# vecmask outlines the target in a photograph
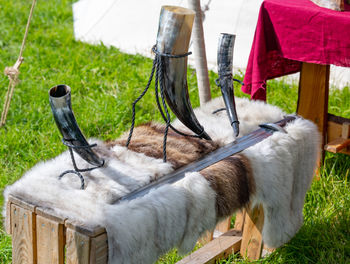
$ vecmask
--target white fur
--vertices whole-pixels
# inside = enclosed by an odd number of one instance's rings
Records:
[[[137,199],[130,202],[122,202],[118,206],[112,205],[106,205],[105,210],[106,225],[109,242],[109,253],[110,263],[153,263],[161,255],[165,253],[170,249],[176,246],[184,253],[190,251],[194,246],[200,235],[206,230],[214,228],[216,223],[215,204],[215,193],[209,186],[206,180],[198,173],[191,173],[186,175],[185,179],[180,181],[173,185],[166,185],[151,192],[141,199]],[[111,222],[109,219],[115,219]]]
[[[217,220],[215,208],[215,193],[210,187],[208,182],[198,173],[188,173],[184,179],[172,185],[168,185],[155,189],[145,196],[128,202],[114,203],[122,196],[172,171],[172,166],[159,160],[128,150],[124,147],[116,146],[110,150],[106,149],[103,142],[94,140],[108,155],[104,156],[106,164],[103,168],[83,173],[86,180],[86,190],[79,190],[80,182],[76,175],[67,175],[58,181],[58,175],[64,171],[73,167],[67,151],[53,159],[36,165],[14,184],[6,188],[4,194],[6,201],[9,194],[21,197],[37,205],[52,208],[55,214],[75,220],[88,225],[104,225],[108,233],[110,263],[152,263],[162,254],[174,247],[178,247],[183,253],[192,249],[200,235],[206,230],[214,228]],[[279,246],[288,241],[298,230],[302,223],[302,211],[305,195],[313,175],[319,142],[319,138],[316,126],[308,121],[300,119],[286,126],[287,134],[277,132],[267,139],[244,151],[252,165],[257,191],[252,199],[253,203],[263,203],[265,215],[263,235],[264,242],[270,246]],[[240,135],[246,134],[258,128],[259,123],[274,122],[283,118],[283,112],[276,107],[259,102],[236,98],[237,111],[240,121]],[[217,98],[195,111],[200,122],[211,137],[221,145],[234,140],[233,132],[225,112],[213,115],[212,111],[224,106],[221,98]],[[89,165],[76,155],[78,167],[85,168]],[[181,128],[183,126],[176,120],[174,126]]]
[[[270,247],[278,247],[290,240],[299,229],[301,227],[303,218],[302,211],[306,192],[310,185],[315,167],[319,143],[319,138],[316,125],[307,120],[299,119],[285,126],[288,134],[277,132],[268,138],[258,144],[247,149],[243,152],[248,158],[252,164],[254,178],[257,190],[252,200],[253,204],[262,203],[264,208],[264,217],[263,238],[266,245]]]

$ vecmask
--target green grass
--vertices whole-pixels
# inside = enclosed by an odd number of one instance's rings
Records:
[[[9,113],[6,126],[0,129],[0,193],[4,190],[5,186],[14,182],[27,170],[39,161],[50,159],[66,149],[61,142],[59,133],[54,123],[48,101],[48,88],[63,83],[71,85],[73,107],[78,123],[86,136],[107,139],[115,138],[130,127],[131,115],[131,103],[143,89],[147,81],[152,64],[151,60],[138,55],[134,56],[123,54],[115,48],[108,48],[102,45],[94,46],[75,41],[73,35],[71,1],[38,1],[35,11],[24,56],[25,60],[21,68],[20,82],[16,88]],[[350,209],[349,176],[350,160],[348,156],[327,154],[325,165],[319,181],[314,181],[307,195],[304,213],[306,222],[297,235],[287,244],[265,259],[258,262],[267,263],[350,263]],[[30,1],[19,0],[15,1],[0,0],[0,71],[16,61],[30,6]],[[289,113],[296,109],[297,87],[278,81],[269,81],[268,86],[268,102],[279,106]],[[350,118],[350,88],[340,90],[332,90],[330,94],[330,112]],[[161,120],[154,105],[153,94],[149,92],[137,107],[137,124],[151,120]],[[0,263],[11,263],[11,238],[0,229]],[[192,104],[198,106],[198,95],[196,89],[196,81],[193,70],[189,70],[188,78]],[[8,83],[7,77],[0,74],[0,93],[1,111]],[[160,259],[159,263],[175,263],[179,258],[174,250]],[[214,83],[216,75],[210,71],[210,78],[214,97],[220,94]],[[238,262],[247,263],[235,255],[223,263]],[[244,96],[237,86],[235,90],[237,96]],[[0,195],[0,205],[3,206],[3,197]]]

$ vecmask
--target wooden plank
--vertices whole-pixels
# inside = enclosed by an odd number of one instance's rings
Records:
[[[65,224],[65,221],[66,219],[59,216],[55,215],[53,211],[47,208],[37,207],[35,209],[36,216],[37,215],[41,216],[45,218],[61,224]]]
[[[87,236],[69,228],[67,228],[66,231],[66,264],[85,264],[89,263],[90,254],[90,238]]]
[[[335,153],[341,153],[350,154],[350,148],[349,150],[350,140],[350,120],[332,115],[328,116],[333,120],[328,122],[328,136],[329,138],[334,137],[338,135],[340,137],[333,139],[325,146],[325,150]],[[335,121],[334,123],[332,122]]]
[[[350,123],[350,119],[349,118],[345,118],[340,116],[338,116],[328,113],[327,118],[328,116],[328,121],[331,121],[342,125],[342,124],[346,123]]]
[[[197,250],[188,256],[176,263],[179,264],[194,264],[215,263],[217,260],[227,258],[230,254],[238,252],[240,248],[242,239],[239,232],[235,230],[230,230],[221,236],[213,240],[207,244],[203,247]]]
[[[6,233],[10,235],[12,234],[11,227],[11,201],[8,201],[6,205],[6,214],[5,225],[5,229]]]
[[[334,141],[335,139],[340,138],[343,136],[343,125],[339,123],[332,120],[331,119],[328,123],[327,134],[327,140],[330,142]],[[350,155],[350,150],[348,149],[344,149],[339,152],[345,154]]]
[[[328,152],[338,153],[343,150],[350,146],[350,139],[338,138],[330,142],[326,145],[325,146],[325,150],[330,151]]]
[[[245,218],[246,211],[247,210],[243,209],[241,210],[236,213],[236,217],[234,226],[234,230],[236,230],[241,232],[243,231]]]
[[[90,261],[89,264],[107,264],[108,260],[108,241],[107,232],[96,237],[91,239],[90,257]]]
[[[330,142],[336,139],[341,137],[342,135],[342,124],[339,124],[333,121],[328,121],[327,134],[327,141]]]
[[[350,123],[348,122],[344,122],[342,125],[342,138],[347,139],[349,139],[350,137]]]
[[[38,264],[64,264],[64,234],[63,225],[57,222],[41,216],[37,214],[36,219],[37,243],[37,251],[38,255],[37,258]]]
[[[299,94],[297,108],[297,113],[305,118],[310,120],[316,123],[318,128],[321,133],[322,137],[322,151],[326,141],[327,122],[328,106],[329,80],[329,73],[330,69],[329,65],[322,65],[302,62],[299,84]],[[323,160],[323,150],[321,160]]]
[[[69,220],[67,220],[66,219],[65,224],[66,227],[76,231],[77,232],[85,235],[89,237],[95,237],[100,235],[104,233],[106,233],[106,229],[104,227],[100,226],[89,226]]]
[[[22,199],[18,197],[12,196],[14,195],[9,195],[9,197],[8,198],[11,203],[15,204],[20,207],[27,210],[34,212],[36,207],[35,205]]]
[[[11,219],[12,241],[12,264],[32,264],[36,263],[37,259],[36,240],[36,218],[34,212],[30,210],[21,207],[13,203],[11,205]]]
[[[242,238],[242,243],[240,253],[244,257],[246,257],[252,260],[256,260],[260,258],[263,246],[262,237],[262,231],[264,220],[264,214],[262,205],[260,205],[251,210],[252,209],[247,209],[246,213],[243,233]]]

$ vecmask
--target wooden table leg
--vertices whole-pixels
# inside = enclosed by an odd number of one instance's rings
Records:
[[[327,127],[328,101],[329,85],[329,80],[330,66],[303,62],[301,69],[299,85],[299,95],[297,109],[297,113],[307,119],[309,119],[317,124],[318,128],[322,135],[321,147],[322,151],[321,161],[323,161],[324,155],[323,147],[326,143]]]

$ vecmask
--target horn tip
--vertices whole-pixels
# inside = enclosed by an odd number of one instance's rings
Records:
[[[204,130],[202,134],[200,137],[207,140],[212,140],[210,136],[209,136]]]
[[[232,125],[234,131],[235,137],[238,137],[239,133],[239,123],[234,121],[231,125]]]

